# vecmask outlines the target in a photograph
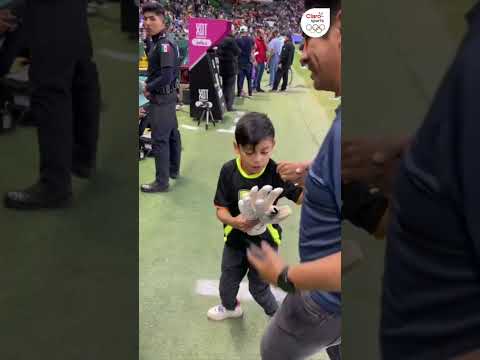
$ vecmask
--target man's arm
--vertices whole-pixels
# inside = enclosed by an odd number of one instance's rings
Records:
[[[400,162],[411,141],[411,137],[405,137],[378,139],[364,138],[348,139],[342,141],[342,181],[348,183],[348,182],[357,181],[380,188],[385,195],[389,197],[391,193],[393,183]]]
[[[238,44],[235,40],[232,40],[232,47],[234,52],[234,56],[238,57],[241,53],[241,50]]]
[[[280,63],[283,65],[287,65],[288,61],[288,48],[287,50],[285,44],[282,48],[280,58]]]
[[[172,83],[172,82],[174,78],[174,69],[173,65],[168,67],[163,67],[162,70],[162,76],[160,76],[148,83],[146,83],[146,88],[150,93],[160,89]]]
[[[338,252],[327,257],[314,261],[301,263],[290,267],[288,273],[288,278],[295,284],[296,288],[303,290],[308,290],[321,289],[327,291],[341,291],[341,253]]]
[[[368,186],[359,182],[353,182],[348,184],[342,183],[342,215],[343,219],[349,221],[355,226],[363,229],[374,236],[378,239],[383,239],[385,235],[388,218],[388,213],[387,211],[389,203],[388,198],[379,191],[374,191]]]
[[[341,291],[341,253],[337,252],[329,256],[316,260],[302,263],[290,266],[288,272],[288,278],[295,286],[298,290],[306,290],[321,289],[325,291]],[[282,259],[267,242],[262,242],[261,249],[249,248],[247,251],[247,256],[252,265],[254,266],[265,280],[273,285],[277,285],[278,277],[286,265]]]
[[[8,31],[11,31],[15,29],[17,25],[16,17],[13,15],[9,9],[3,9],[1,10],[0,11],[0,34],[4,33]]]
[[[312,161],[292,162],[283,161],[278,163],[277,167],[277,171],[282,179],[284,181],[288,181],[303,187],[305,179]]]

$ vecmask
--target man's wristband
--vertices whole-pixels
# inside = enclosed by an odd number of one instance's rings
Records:
[[[292,293],[296,291],[295,285],[290,281],[288,277],[288,273],[289,267],[285,266],[286,267],[282,270],[277,279],[277,286],[281,289],[288,293]]]

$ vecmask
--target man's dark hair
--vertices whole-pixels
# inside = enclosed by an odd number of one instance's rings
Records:
[[[152,12],[159,16],[165,17],[165,11],[164,9],[159,3],[151,1],[152,2],[148,2],[142,5],[141,10],[142,14],[146,13],[147,12]]]
[[[305,7],[305,11],[306,11],[312,8],[330,8],[330,17],[333,22],[333,18],[334,19],[338,12],[341,8],[341,0],[305,0],[304,3]]]
[[[275,136],[275,131],[272,123],[266,114],[255,112],[250,112],[241,117],[236,125],[235,134],[235,139],[237,144],[243,146],[251,145],[255,148],[261,141],[269,138],[273,140]]]

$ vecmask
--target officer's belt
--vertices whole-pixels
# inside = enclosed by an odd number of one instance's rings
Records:
[[[166,95],[170,94],[176,90],[176,87],[173,85],[168,85],[155,90],[154,93],[155,94],[162,95]]]

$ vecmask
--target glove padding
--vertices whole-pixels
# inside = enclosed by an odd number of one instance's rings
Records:
[[[249,220],[257,220],[261,221],[249,231],[247,233],[252,236],[260,235],[266,231],[266,224],[278,224],[291,214],[291,210],[289,206],[279,206],[273,205],[283,191],[283,188],[279,188],[273,189],[271,185],[267,185],[258,190],[258,186],[254,186],[246,197],[239,201],[238,205],[241,213],[243,215]]]

